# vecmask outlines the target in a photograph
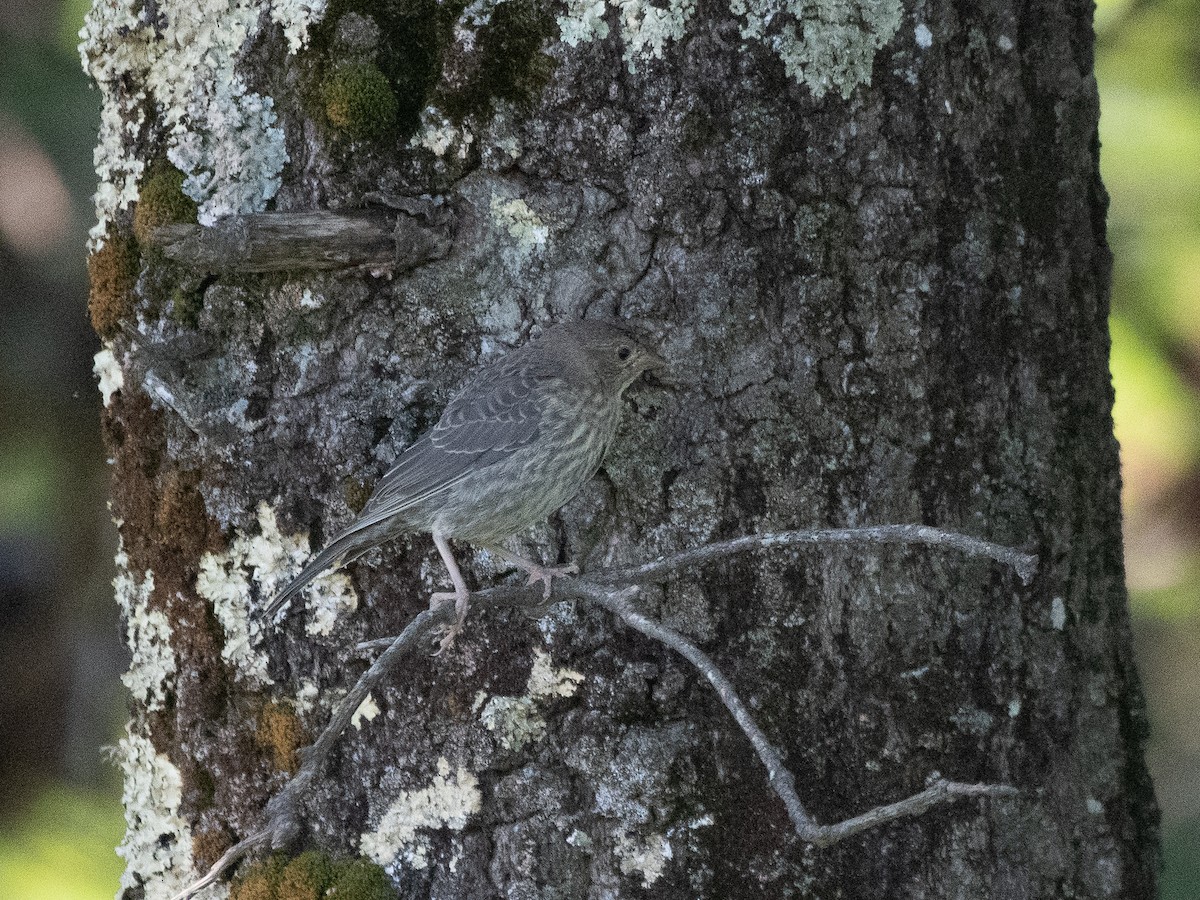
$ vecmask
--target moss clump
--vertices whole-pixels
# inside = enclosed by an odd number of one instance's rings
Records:
[[[187,222],[195,222],[198,209],[196,202],[183,193],[182,186],[186,175],[168,162],[160,160],[151,164],[139,188],[139,197],[133,217],[133,229],[136,236],[143,244],[150,244],[155,228],[168,224]]]
[[[299,762],[296,751],[308,742],[308,734],[296,714],[289,706],[278,703],[271,703],[263,707],[259,716],[255,738],[260,747],[269,751],[274,765],[277,769],[293,774],[298,770]]]
[[[327,855],[318,851],[311,850],[303,853],[289,862],[281,873],[277,887],[276,900],[321,900],[333,877],[335,865]]]
[[[333,879],[326,896],[340,900],[395,900],[396,894],[383,868],[367,859],[358,858],[340,862],[335,868]]]
[[[103,246],[88,257],[89,294],[88,309],[93,328],[102,339],[112,339],[120,329],[120,322],[132,314],[135,298],[134,292],[139,271],[140,261],[136,243],[131,236],[110,228],[105,237]]]
[[[233,842],[225,829],[219,826],[195,832],[192,838],[192,848],[193,858],[196,868],[202,872],[208,869],[232,846]]]
[[[336,69],[351,63],[341,55],[345,48],[338,47],[336,37],[339,22],[346,13],[353,13],[367,17],[378,26],[381,38],[374,56],[374,65],[385,77],[397,102],[395,129],[404,138],[414,133],[420,124],[420,115],[441,75],[443,50],[452,38],[454,24],[468,0],[330,0],[324,19],[313,35],[312,47],[324,56],[325,81],[330,80]]]
[[[345,499],[348,507],[356,514],[360,513],[372,495],[372,487],[370,483],[357,478],[349,477],[343,483]]]
[[[250,865],[234,879],[230,889],[229,900],[276,900],[278,882],[288,860],[283,855],[275,854]]]
[[[280,855],[274,855],[252,865],[231,884],[229,900],[322,900],[327,897],[342,900],[395,900],[396,894],[387,875],[381,867],[363,858],[335,859],[320,851],[309,850],[290,860]]]
[[[327,118],[335,128],[353,138],[370,138],[377,137],[393,129],[397,120],[399,104],[386,75],[372,63],[357,63],[338,67],[322,85],[322,97]]]

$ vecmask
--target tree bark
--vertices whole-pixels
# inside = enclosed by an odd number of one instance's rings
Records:
[[[84,31],[84,56],[105,97],[91,306],[106,347],[98,359],[121,542],[116,592],[130,623],[132,720],[118,753],[126,778],[125,898],[171,896],[262,823],[266,807],[365,664],[357,642],[398,633],[444,582],[431,539],[417,534],[363,557],[265,635],[247,617],[323,539],[347,523],[402,448],[430,425],[465,374],[546,323],[588,315],[627,318],[660,348],[669,372],[630,391],[622,430],[599,475],[549,523],[525,536],[544,560],[627,566],[709,541],[786,528],[923,523],[1034,550],[1042,564],[1031,586],[998,564],[922,547],[801,548],[739,556],[642,591],[639,607],[699,643],[741,693],[818,821],[835,821],[922,790],[927,776],[1015,785],[1016,800],[960,801],[817,850],[799,841],[741,729],[684,660],[582,601],[562,602],[540,618],[478,604],[453,651],[413,662],[376,693],[312,787],[295,846],[380,862],[399,896],[416,898],[1153,897],[1158,815],[1142,755],[1146,717],[1129,641],[1107,339],[1108,275],[1089,3],[841,3],[547,2],[276,5],[269,11],[162,1],[95,8]],[[324,210],[354,215],[418,229],[393,267],[373,226],[368,260],[342,245],[265,274],[162,253],[160,238],[194,215],[202,226]],[[493,560],[459,546],[469,582],[484,587],[499,577]],[[410,222],[417,197],[439,211],[427,234]]]

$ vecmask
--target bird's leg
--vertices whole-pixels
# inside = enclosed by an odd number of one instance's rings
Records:
[[[552,589],[551,585],[553,577],[578,574],[580,569],[574,563],[563,566],[544,566],[499,548],[488,548],[528,574],[529,578],[527,584],[532,585],[540,581],[543,583],[543,600],[549,600]]]
[[[438,651],[435,655],[439,655],[453,645],[457,636],[462,630],[468,610],[469,602],[469,590],[454,557],[446,537],[437,531],[433,531],[432,535],[434,542],[454,584],[456,590],[452,593],[444,592],[433,593],[430,597],[431,608],[446,600],[454,599],[457,616],[455,622],[447,627],[442,637]]]

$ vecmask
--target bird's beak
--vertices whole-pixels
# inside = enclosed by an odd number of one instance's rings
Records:
[[[660,369],[666,367],[666,361],[657,354],[647,349],[643,349],[645,368],[648,370]]]

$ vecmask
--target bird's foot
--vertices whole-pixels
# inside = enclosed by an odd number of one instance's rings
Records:
[[[544,566],[524,560],[514,560],[515,564],[529,575],[527,585],[532,585],[543,582],[543,600],[548,601],[551,595],[553,578],[578,574],[580,570],[574,563],[563,566]]]
[[[469,605],[469,592],[463,591],[453,592],[436,592],[430,595],[430,610],[435,609],[443,603],[450,600],[455,600],[456,620],[443,629],[439,641],[439,649],[432,655],[439,656],[453,645],[457,637],[462,632]]]

